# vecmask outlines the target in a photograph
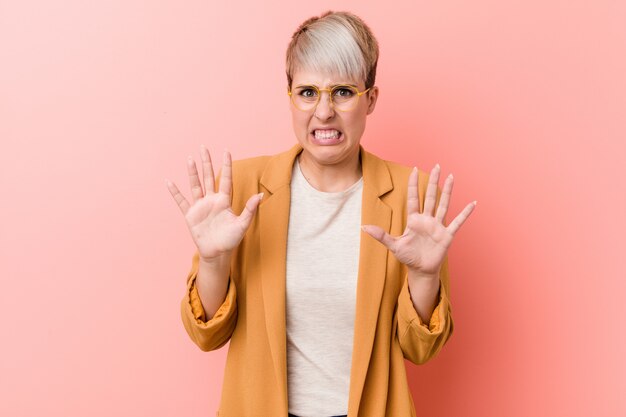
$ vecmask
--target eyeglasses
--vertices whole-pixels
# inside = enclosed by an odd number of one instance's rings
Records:
[[[329,89],[321,89],[313,85],[306,85],[304,86],[299,86],[292,90],[288,90],[288,94],[291,98],[292,102],[297,109],[303,111],[311,111],[318,105],[321,96],[321,92],[325,91],[329,92],[329,98],[331,106],[335,109],[341,111],[349,111],[355,108],[360,96],[364,94],[371,89],[371,87],[361,92],[358,91],[356,87],[348,85],[336,85]]]

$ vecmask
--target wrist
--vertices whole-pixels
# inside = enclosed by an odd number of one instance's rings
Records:
[[[433,272],[427,272],[415,269],[409,268],[408,269],[408,278],[411,280],[438,280],[440,276],[439,271]]]
[[[199,256],[199,264],[208,267],[214,268],[219,267],[230,264],[231,253],[229,252],[217,256],[211,257],[207,257]]]

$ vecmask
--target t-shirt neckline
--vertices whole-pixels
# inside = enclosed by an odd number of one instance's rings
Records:
[[[308,182],[302,171],[299,163],[298,158],[295,158],[294,167],[295,174],[301,179],[306,189],[307,189],[312,193],[325,198],[332,199],[343,198],[349,195],[362,188],[363,182],[363,175],[356,182],[346,189],[342,191],[334,192],[327,192],[321,191],[316,188]]]

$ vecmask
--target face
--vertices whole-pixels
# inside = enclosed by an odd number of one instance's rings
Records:
[[[367,115],[371,114],[374,110],[378,94],[378,88],[374,86],[369,92],[360,96],[355,107],[349,111],[342,111],[334,109],[330,103],[328,90],[321,92],[321,96],[317,107],[309,111],[302,111],[298,109],[290,102],[294,132],[303,150],[301,158],[307,159],[307,161],[326,166],[331,165],[339,166],[349,164],[358,158],[360,140],[365,129]],[[363,80],[343,79],[330,75],[301,70],[293,74],[292,89],[295,93],[296,87],[304,85],[314,85],[321,89],[330,88],[335,85],[355,85],[360,92],[366,89]]]

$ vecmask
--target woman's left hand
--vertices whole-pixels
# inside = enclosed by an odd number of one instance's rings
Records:
[[[408,184],[407,215],[406,229],[401,236],[394,237],[385,232],[382,228],[374,225],[363,225],[362,229],[389,249],[399,261],[406,265],[410,274],[414,276],[438,278],[442,263],[456,233],[472,212],[476,205],[476,201],[469,203],[455,219],[447,226],[443,224],[451,196],[453,181],[453,177],[450,173],[446,180],[435,215],[434,213],[440,169],[438,163],[431,171],[426,192],[423,212],[419,213],[418,176],[418,171],[415,167],[410,175]]]

